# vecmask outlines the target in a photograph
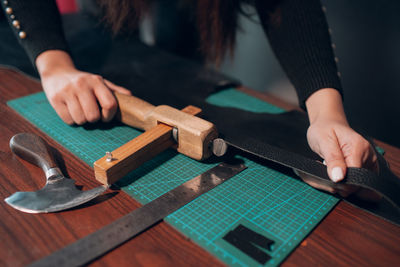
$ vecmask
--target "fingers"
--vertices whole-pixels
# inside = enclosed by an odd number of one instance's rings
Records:
[[[131,91],[130,91],[127,89],[123,87],[116,85],[113,83],[105,79],[103,79],[103,80],[107,87],[114,91],[127,95],[131,95]]]
[[[78,99],[75,95],[72,95],[67,101],[67,107],[70,115],[75,123],[79,125],[84,124],[86,121],[86,119],[82,108]]]
[[[319,145],[319,152],[320,156],[324,159],[327,166],[328,174],[331,180],[335,182],[339,182],[339,181],[343,180],[346,172],[346,163],[341,149],[337,139],[335,135],[334,137],[327,139],[323,143]]]
[[[42,81],[43,87],[51,104],[59,116],[65,123],[70,124],[74,123],[80,125],[89,122],[95,122],[101,119],[106,122],[110,121],[114,116],[117,110],[117,102],[112,92],[115,91],[123,94],[130,95],[130,91],[105,80],[101,76],[77,71],[73,72],[44,78]]]
[[[98,100],[94,92],[99,86],[103,91],[105,86],[102,79],[95,75],[86,75],[79,79],[74,83],[68,85],[56,98],[62,100],[57,102],[63,102],[53,106],[65,123],[81,125],[88,122],[92,123],[98,121],[101,117]]]
[[[53,104],[52,105],[57,114],[65,123],[70,125],[74,123],[74,121],[71,116],[69,112],[66,104],[62,102]]]
[[[130,91],[122,87],[116,85],[104,79],[100,76],[96,75],[92,75],[91,88],[87,90],[83,90],[79,95],[79,99],[86,118],[86,121],[90,122],[94,122],[101,118],[105,122],[109,122],[114,116],[117,110],[117,102],[114,96],[110,90],[113,90],[127,95],[131,95]],[[75,122],[79,124],[76,120],[74,119]],[[99,112],[99,105],[101,110]]]
[[[354,132],[351,138],[345,142],[342,149],[346,164],[348,167],[365,168],[373,171],[377,171],[378,167],[377,157],[373,148],[371,144],[365,139],[360,135]]]
[[[335,183],[344,179],[348,167],[367,168],[371,170],[377,169],[377,157],[371,144],[347,125],[345,121],[333,119],[327,118],[319,118],[312,123],[309,128],[307,134],[307,140],[312,150],[321,156],[324,160],[323,164],[327,166],[328,175],[334,183],[322,184],[321,180],[310,180],[310,178],[301,176],[304,181],[314,187],[333,193],[337,193],[344,197],[354,194],[364,199],[368,198],[375,201],[380,199],[380,196],[369,190],[363,190],[363,188],[343,183]]]
[[[98,100],[101,107],[101,117],[104,122],[107,122],[111,120],[114,116],[117,110],[117,102],[115,98],[108,87],[107,87],[102,78],[101,82],[100,79],[96,84],[96,86],[94,90],[94,93]]]
[[[68,95],[64,98],[58,97],[56,97],[49,99],[50,103],[56,112],[59,117],[67,124],[71,125],[75,123],[78,124],[82,124],[87,121],[86,120],[82,110],[81,105],[79,101],[75,95]]]
[[[81,107],[82,107],[85,118],[84,122],[88,122],[93,123],[99,120],[100,116],[100,113],[96,98],[93,92],[94,91],[90,89],[88,90],[83,90],[78,96]]]
[[[369,151],[367,159],[365,160],[364,167],[375,172],[378,172],[378,161],[377,156],[374,149],[373,149],[371,145],[369,147]]]
[[[348,167],[355,167],[359,168],[363,166],[371,155],[372,150],[368,141],[367,141],[363,138],[359,134],[353,133],[352,137],[344,143],[343,148],[343,153],[345,156],[345,160]]]

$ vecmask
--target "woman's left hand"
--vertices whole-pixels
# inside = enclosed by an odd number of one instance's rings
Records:
[[[328,174],[331,180],[336,183],[344,179],[348,167],[366,168],[375,171],[377,168],[377,158],[369,142],[351,128],[349,126],[346,121],[327,118],[321,118],[314,121],[310,126],[307,133],[307,139],[311,149],[324,159],[324,163],[327,167]],[[338,193],[345,197],[358,190],[358,187],[340,184],[336,184],[328,189],[322,188],[333,193]],[[307,182],[311,185],[318,188],[318,183],[306,177]]]
[[[359,187],[337,183],[345,178],[347,167],[361,167],[376,171],[377,167],[377,158],[374,151],[369,142],[351,128],[346,119],[343,109],[342,100],[340,95],[337,90],[328,88],[319,90],[309,97],[306,103],[310,121],[310,126],[307,133],[307,139],[311,149],[324,159],[324,163],[327,167],[328,174],[330,178],[335,184],[332,186],[321,185],[316,179],[300,173],[300,177],[307,183],[314,187],[333,193],[340,193],[343,197],[356,192],[364,199],[376,200],[380,197],[370,191],[359,190]]]

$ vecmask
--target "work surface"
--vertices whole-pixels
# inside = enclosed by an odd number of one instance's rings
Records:
[[[400,237],[399,228],[372,216],[341,202],[334,210],[286,261],[287,264],[308,264],[317,262],[322,264],[349,263],[366,265],[371,264],[387,264],[399,262],[399,248],[396,244]],[[0,215],[9,217],[4,222],[1,230],[12,234],[2,234],[6,239],[1,253],[6,253],[0,259],[7,259],[7,265],[23,265],[43,256],[83,236],[120,217],[139,205],[122,192],[112,197],[105,197],[95,205],[75,210],[46,216],[46,221],[39,216],[25,216],[2,203]],[[155,227],[102,258],[100,263],[119,264],[136,262],[146,264],[202,264],[219,263],[217,260],[183,237],[163,222]],[[19,190],[32,190],[41,186],[44,181],[41,171],[27,164],[22,164],[12,155],[8,148],[8,142],[11,136],[18,132],[26,131],[39,132],[4,105],[7,100],[41,90],[38,85],[13,79],[17,75],[11,71],[0,71],[2,102],[1,100],[1,155],[0,174],[5,177],[1,180],[11,180],[10,177],[16,177],[13,183],[1,183],[1,198],[7,196],[12,192]],[[77,159],[50,139],[46,138],[49,143],[60,150],[65,163],[65,171],[87,189],[95,186],[92,169],[81,161]],[[378,143],[387,151],[386,156],[395,172],[399,170],[399,164],[392,159],[400,151],[384,144]],[[85,224],[79,223],[85,220]]]

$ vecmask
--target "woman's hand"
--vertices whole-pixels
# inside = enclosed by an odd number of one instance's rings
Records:
[[[377,165],[377,158],[369,142],[356,132],[348,125],[343,108],[341,97],[337,90],[326,88],[318,91],[311,95],[306,102],[310,122],[310,126],[307,133],[307,139],[311,149],[324,159],[324,163],[327,167],[328,174],[331,180],[336,183],[344,179],[348,167],[361,167],[376,171]],[[330,187],[318,184],[317,180],[311,178],[304,175],[300,175],[304,181],[317,188],[346,196],[358,190],[358,187],[339,184]],[[376,199],[377,195],[372,194],[366,194],[368,198]],[[365,192],[359,193],[365,196]]]
[[[95,122],[101,119],[106,122],[110,121],[114,116],[117,110],[117,102],[111,91],[116,91],[120,93],[130,95],[130,91],[122,87],[116,85],[98,75],[80,71],[76,69],[70,57],[66,52],[54,50],[50,50],[40,54],[36,60],[36,64],[41,78],[43,88],[50,103],[62,120],[68,124],[76,124],[80,125],[89,122]]]

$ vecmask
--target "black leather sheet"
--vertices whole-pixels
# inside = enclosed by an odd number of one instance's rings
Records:
[[[75,61],[80,69],[101,74],[115,83],[131,89],[134,95],[144,99],[155,105],[166,104],[180,109],[190,104],[202,108],[204,118],[216,124],[221,135],[230,145],[254,155],[258,158],[270,161],[311,174],[319,178],[321,182],[330,183],[325,166],[318,162],[318,156],[310,150],[306,140],[306,132],[308,125],[306,114],[296,111],[292,111],[278,115],[254,113],[236,109],[216,107],[205,102],[206,98],[211,94],[226,87],[239,85],[238,81],[214,71],[208,70],[195,63],[185,60],[146,46],[134,39],[117,39],[113,41],[110,37],[101,27],[93,28],[93,22],[79,16],[67,16],[64,21],[67,35]],[[383,158],[379,156],[380,170],[379,176],[365,169],[349,168],[346,183],[358,185],[376,190],[385,196],[385,200],[378,204],[363,202],[353,198],[346,199],[351,203],[368,210],[393,222],[400,224],[400,184],[399,179],[390,172]],[[2,40],[0,44],[0,64],[15,66],[32,75],[36,74],[23,51],[18,45],[8,26],[3,21],[0,25]]]
[[[306,173],[317,177],[324,183],[332,183],[329,179],[324,165],[319,162],[320,158],[310,150],[306,138],[306,132],[309,124],[306,114],[298,111],[291,111],[281,114],[266,114],[254,113],[233,108],[218,107],[205,102],[206,98],[211,94],[226,87],[239,85],[238,81],[189,61],[168,54],[138,42],[125,48],[123,43],[118,44],[108,55],[110,60],[104,64],[103,75],[111,80],[132,90],[133,94],[155,105],[166,104],[180,109],[190,104],[204,109],[202,117],[216,124],[222,138],[232,146],[257,156]],[[373,205],[350,198],[349,201],[393,222],[400,224],[400,215],[398,207],[400,207],[400,180],[390,172],[384,159],[379,156],[380,171],[379,175],[365,169],[349,168],[345,183],[360,186],[374,190],[383,195],[386,199],[382,203]]]

